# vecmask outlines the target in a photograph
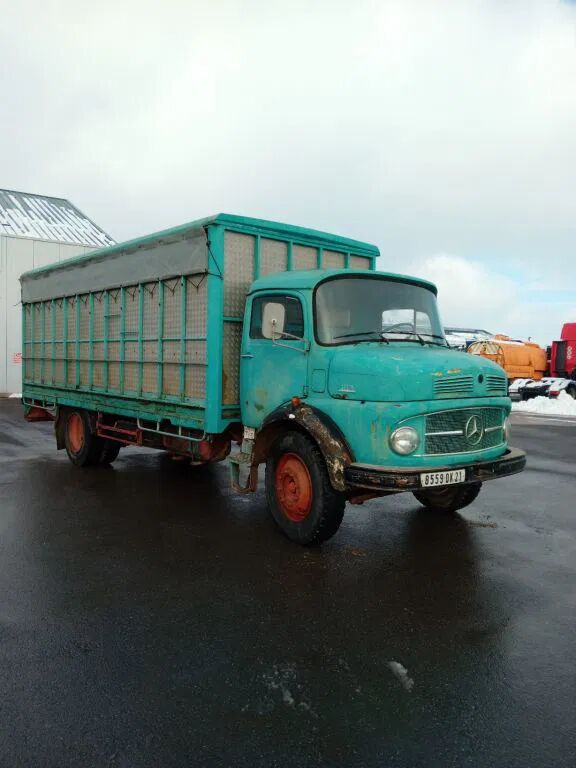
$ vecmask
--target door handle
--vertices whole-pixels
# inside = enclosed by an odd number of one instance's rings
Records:
[[[252,359],[253,357],[253,355],[249,353],[243,353],[245,354],[241,354],[241,358],[248,359]]]

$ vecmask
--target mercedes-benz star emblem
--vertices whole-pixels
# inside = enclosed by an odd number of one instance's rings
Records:
[[[478,445],[482,439],[484,432],[482,423],[480,417],[477,415],[472,415],[466,423],[464,432],[467,442],[471,445]]]

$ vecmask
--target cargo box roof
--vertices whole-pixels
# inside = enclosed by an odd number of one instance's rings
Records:
[[[356,254],[365,256],[374,260],[380,255],[376,246],[363,242],[307,228],[242,216],[221,213],[216,215],[186,223],[182,225],[103,248],[92,251],[87,254],[24,273],[22,277],[64,269],[71,264],[100,259],[112,254],[134,251],[143,246],[149,246],[157,242],[159,244],[191,235],[211,225],[218,225],[248,234],[260,234],[266,237],[282,239],[306,244],[310,243],[328,249],[343,251],[352,251]]]
[[[317,284],[333,277],[361,277],[369,279],[378,278],[389,279],[398,282],[407,282],[427,288],[437,294],[437,289],[434,284],[421,278],[394,273],[353,269],[325,270],[299,270],[273,273],[254,281],[251,293],[263,290],[293,290],[314,288]]]

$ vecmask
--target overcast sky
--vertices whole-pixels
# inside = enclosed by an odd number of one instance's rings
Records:
[[[220,211],[258,216],[317,228],[377,243],[383,254],[378,268],[423,275],[439,283],[441,312],[446,324],[470,325],[546,341],[558,336],[563,321],[576,319],[576,4],[567,0],[209,0],[136,0],[0,0],[1,99],[0,104],[0,187],[68,197],[119,241]]]

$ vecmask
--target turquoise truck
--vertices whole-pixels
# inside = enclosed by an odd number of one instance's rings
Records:
[[[304,228],[226,214],[221,214],[29,272],[22,275],[23,403],[26,420],[54,420],[57,449],[65,449],[72,463],[80,467],[111,463],[123,446],[147,446],[176,454],[199,466],[228,459],[233,489],[242,494],[256,491],[260,464],[265,464],[265,490],[270,513],[283,534],[302,545],[322,542],[339,530],[346,504],[407,491],[432,512],[452,513],[472,503],[484,482],[523,471],[526,454],[508,445],[510,404],[505,373],[490,361],[448,349],[438,314],[435,286],[423,279],[375,270],[379,250],[374,245]]]

